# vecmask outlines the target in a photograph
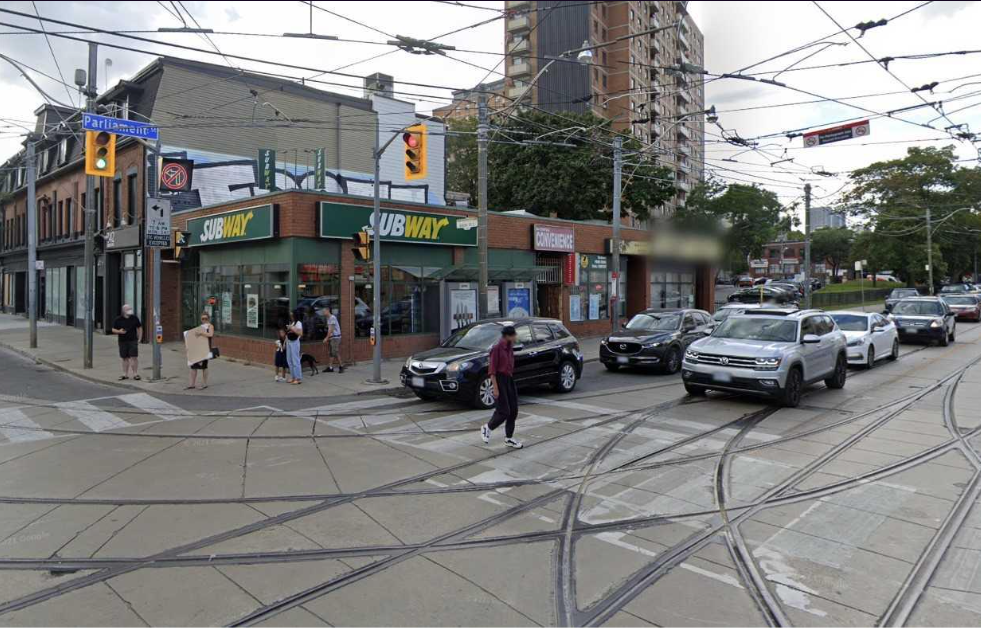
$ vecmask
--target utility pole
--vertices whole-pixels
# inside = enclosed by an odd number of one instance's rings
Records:
[[[373,155],[374,159],[372,232],[373,300],[372,309],[373,313],[372,334],[374,339],[373,356],[373,374],[369,382],[377,384],[387,383],[381,377],[382,338],[381,327],[381,296],[380,233],[381,229],[380,206],[380,160],[382,152],[380,145],[381,128],[376,128],[376,134]]]
[[[83,368],[88,369],[93,368],[94,315],[95,275],[95,254],[94,239],[96,227],[96,213],[99,209],[95,201],[95,177],[87,174],[86,180],[85,234],[84,253],[84,271],[85,279],[83,303],[84,313]],[[86,96],[86,112],[95,113],[97,90],[96,84],[97,62],[97,44],[89,42],[89,51]],[[76,84],[81,84],[76,72]]]
[[[934,295],[933,264],[932,263],[932,237],[931,210],[929,204],[926,207],[926,230],[927,252],[928,289],[931,296]]]
[[[153,326],[152,345],[152,380],[158,382],[161,378],[161,370],[162,364],[161,345],[157,337],[161,330],[161,274],[162,270],[161,249],[148,247],[144,250],[153,254],[153,263],[152,270],[153,274],[152,291]],[[157,167],[161,153],[161,142],[158,135],[148,169],[148,175],[146,188],[148,197],[144,204],[143,221],[146,230],[147,212],[150,204],[158,195],[158,189],[159,175]]]
[[[805,214],[805,247],[804,252],[805,256],[804,263],[805,308],[809,309],[811,306],[811,223],[810,219],[811,199],[811,185],[807,182],[804,186]]]
[[[621,195],[622,151],[622,137],[618,135],[614,139],[613,203],[612,242],[612,264],[613,268],[612,275],[613,280],[611,304],[613,309],[612,316],[612,328],[614,332],[620,328],[619,301],[620,249]]]
[[[37,251],[37,218],[35,152],[35,144],[39,137],[33,133],[28,133],[26,144],[27,196],[28,268],[28,294],[29,304],[28,308],[29,320],[30,348],[37,348],[37,271],[36,267]]]
[[[486,95],[480,94],[478,102],[478,124],[477,131],[478,165],[478,261],[479,268],[478,287],[478,321],[486,318],[489,312],[488,293],[489,272],[488,267],[488,201],[487,197],[488,177],[488,134],[489,128]]]

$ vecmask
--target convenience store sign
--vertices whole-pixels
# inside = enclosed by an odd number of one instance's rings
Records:
[[[200,246],[272,238],[274,234],[274,213],[272,205],[262,205],[188,220],[187,229],[190,233],[189,246]]]
[[[447,215],[386,208],[381,210],[380,229],[381,239],[385,241],[460,246],[477,246],[477,232],[468,216]],[[321,202],[319,215],[320,237],[350,239],[354,233],[365,230],[373,232],[372,220],[373,208],[369,206],[325,202]]]

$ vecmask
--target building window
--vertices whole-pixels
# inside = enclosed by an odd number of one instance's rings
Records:
[[[651,273],[651,307],[664,309],[694,307],[695,291],[695,273],[693,267],[680,267],[673,270],[656,271]]]
[[[136,211],[138,199],[137,188],[137,174],[129,174],[127,178],[127,195],[126,218],[126,224],[131,225],[136,224]]]
[[[58,201],[57,206],[57,211],[55,233],[54,232],[55,237],[61,237],[63,234],[64,223],[63,219],[64,215],[64,201]]]
[[[277,339],[279,330],[284,329],[289,319],[290,307],[290,264],[243,265],[198,267],[197,256],[193,252],[185,263],[186,267],[182,275],[191,279],[183,282],[181,289],[181,314],[183,329],[197,326],[201,312],[208,312],[218,334],[232,334]],[[308,325],[304,320],[305,333]]]
[[[74,216],[72,200],[69,198],[65,200],[65,235],[69,237],[73,236],[75,226],[74,223]]]
[[[143,316],[142,311],[142,250],[123,254],[123,266],[121,270],[123,281],[123,302],[132,306],[137,317],[142,320]]]
[[[67,162],[68,154],[67,147],[68,149],[68,139],[66,138],[60,141],[58,145],[58,156],[57,158],[59,166]]]
[[[122,181],[120,177],[113,180],[113,212],[112,227],[119,227],[122,219],[122,211],[121,207],[122,203]]]
[[[440,315],[439,282],[430,278],[441,269],[434,267],[393,266],[382,266],[381,271],[381,330],[383,335],[402,335],[424,333],[439,333]],[[365,267],[362,279],[355,284],[355,337],[368,338],[374,317],[371,310],[372,298],[372,269]]]
[[[321,340],[326,337],[328,319],[326,309],[330,307],[334,315],[341,319],[340,304],[340,270],[338,264],[307,263],[297,265],[297,308],[301,313],[304,330],[304,340]]]

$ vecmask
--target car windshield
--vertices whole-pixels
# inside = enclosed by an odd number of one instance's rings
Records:
[[[753,318],[746,316],[740,317],[730,317],[718,327],[712,337],[718,338],[786,342],[794,342],[796,338],[797,326],[796,321],[781,320],[770,318]]]
[[[904,297],[917,296],[918,292],[914,289],[893,289],[890,294],[890,298],[900,298]]]
[[[950,293],[967,292],[968,288],[963,285],[952,285],[948,286],[943,286],[941,290],[942,293]]]
[[[942,312],[941,305],[935,301],[901,301],[894,306],[893,313],[897,315],[920,316],[939,316]]]
[[[667,314],[645,313],[634,316],[626,325],[626,329],[630,330],[647,331],[671,331],[676,330],[680,327],[681,315],[676,313]]]
[[[860,315],[840,314],[833,314],[832,317],[842,331],[868,331],[868,317]]]
[[[973,306],[977,304],[977,298],[972,296],[956,296],[952,297],[945,297],[945,301],[949,304],[954,305],[966,305]]]
[[[713,318],[716,322],[722,322],[730,316],[737,313],[742,313],[746,310],[744,310],[733,308],[722,308],[714,313]]]
[[[445,347],[453,347],[476,350],[489,350],[501,336],[501,326],[492,324],[485,324],[483,325],[478,325],[458,330],[441,344]]]

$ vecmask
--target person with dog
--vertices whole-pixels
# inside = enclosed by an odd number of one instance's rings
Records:
[[[496,400],[495,412],[488,423],[481,426],[480,434],[484,444],[489,444],[491,432],[503,423],[505,427],[505,445],[510,448],[520,449],[524,446],[520,441],[514,438],[515,424],[518,412],[517,388],[513,378],[514,366],[514,345],[517,333],[513,326],[509,325],[502,328],[502,337],[490,351],[488,373],[493,385],[493,393]]]
[[[190,374],[189,385],[185,388],[188,390],[196,388],[197,372],[201,371],[203,385],[201,389],[208,389],[208,359],[206,359],[195,363],[190,366]],[[201,325],[192,332],[199,337],[204,336],[208,338],[209,351],[212,349],[212,340],[214,336],[214,328],[210,323],[210,315],[206,312],[202,312],[200,319]]]
[[[326,307],[327,319],[327,332],[323,342],[327,348],[326,372],[333,372],[332,362],[336,361],[338,373],[344,373],[344,367],[340,357],[340,352],[341,330],[337,317],[334,315],[332,306]]]
[[[290,313],[290,321],[286,328],[287,346],[287,350],[286,355],[290,373],[289,384],[298,385],[302,384],[301,340],[303,336],[303,325],[301,321],[302,313],[298,310]]]

